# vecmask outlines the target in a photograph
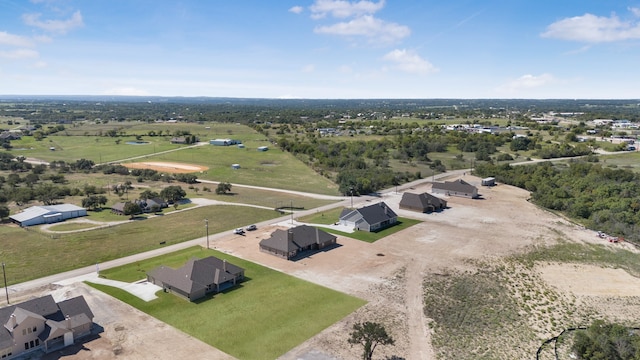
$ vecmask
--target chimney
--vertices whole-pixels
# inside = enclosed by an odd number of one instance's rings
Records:
[[[11,314],[6,325],[9,330],[11,331],[17,326],[17,322],[15,314]]]
[[[227,270],[226,264],[227,264],[226,260],[223,259],[223,271],[226,272]]]
[[[288,229],[288,239],[289,241],[293,241],[293,229],[289,228],[291,229]]]
[[[67,329],[71,329],[71,322],[70,317],[71,316],[67,315],[65,317],[65,325]]]

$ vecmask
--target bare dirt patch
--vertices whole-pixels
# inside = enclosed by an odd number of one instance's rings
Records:
[[[546,282],[562,291],[567,291],[579,296],[616,296],[621,297],[640,296],[640,280],[621,269],[604,268],[592,265],[572,264],[548,264],[550,265],[539,266],[538,270]]]
[[[140,169],[150,169],[155,170],[159,172],[172,173],[190,173],[206,171],[210,168],[198,165],[182,163],[164,162],[136,162],[134,163],[127,163],[121,164],[127,168]]]

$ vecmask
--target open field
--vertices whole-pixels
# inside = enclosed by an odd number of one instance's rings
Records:
[[[237,287],[196,303],[191,303],[170,293],[157,292],[159,298],[147,303],[121,290],[99,285],[94,286],[179,329],[196,338],[240,359],[275,359],[363,305],[364,301],[348,295],[292,277],[277,271],[212,250],[195,247],[168,255],[150,259],[134,264],[101,272],[107,278],[127,281],[138,280],[145,272],[161,264],[177,267],[193,256],[200,258],[212,255],[244,268],[247,279]]]
[[[264,221],[281,215],[275,211],[243,206],[207,206],[141,220],[127,221],[128,217],[119,217],[124,223],[88,231],[68,233],[49,233],[27,228],[20,228],[14,225],[0,226],[0,236],[3,240],[0,250],[0,256],[6,264],[8,284],[13,284],[106,261],[141,252],[205,236],[204,218],[209,218],[209,230],[212,234],[225,231],[251,223]]]

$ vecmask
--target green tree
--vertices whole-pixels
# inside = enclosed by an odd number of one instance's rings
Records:
[[[363,351],[362,360],[371,360],[375,348],[379,345],[393,345],[395,342],[391,336],[387,334],[386,330],[383,325],[373,322],[365,322],[361,323],[357,323],[353,325],[353,330],[350,334],[348,341],[351,344],[361,344],[363,347]]]
[[[226,182],[220,182],[217,187],[215,191],[216,194],[218,195],[222,195],[227,193],[231,191],[232,186],[230,183]]]
[[[8,207],[3,205],[1,206],[0,207],[0,219],[2,219],[7,217],[10,215],[10,211]]]
[[[156,192],[152,190],[148,189],[143,190],[139,195],[140,199],[146,200],[159,197],[161,196]]]
[[[160,193],[161,197],[169,202],[174,202],[174,203],[180,200],[186,196],[186,192],[179,186],[174,185],[164,188]]]
[[[142,211],[140,207],[137,203],[133,202],[127,202],[124,207],[123,211],[125,215],[129,215],[132,220],[136,215],[141,213]]]

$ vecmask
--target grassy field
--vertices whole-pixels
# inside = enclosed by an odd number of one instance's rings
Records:
[[[192,256],[200,258],[212,255],[224,259],[245,269],[247,280],[237,287],[197,303],[192,303],[168,293],[158,292],[159,298],[150,302],[145,302],[119,289],[93,284],[97,288],[186,333],[240,359],[275,359],[362,306],[365,301],[327,288],[304,281],[274,270],[218,252],[197,247],[193,247],[182,251],[101,272],[101,276],[122,281],[131,281],[144,277],[144,272],[162,264],[178,267]]]
[[[218,181],[309,192],[332,195],[338,195],[338,188],[332,181],[319,175],[291,154],[272,147],[268,151],[262,152],[255,149],[260,146],[271,145],[262,141],[245,141],[246,148],[242,149],[235,146],[204,146],[148,157],[143,161],[156,161],[183,162],[205,166],[210,169],[197,177],[207,180]],[[240,164],[241,169],[232,169],[231,164]]]
[[[178,149],[186,146],[182,145],[170,144],[169,139],[159,138],[145,140],[150,142],[144,145],[129,145],[127,142],[136,140],[134,136],[127,136],[115,138],[109,137],[85,136],[69,136],[51,135],[41,141],[35,141],[33,137],[25,136],[20,140],[11,141],[13,148],[10,152],[16,156],[31,157],[47,161],[61,160],[67,162],[74,162],[82,158],[91,160],[97,163],[104,163],[136,156],[150,155],[156,152]],[[49,150],[52,146],[55,150]],[[119,144],[115,143],[118,139]]]
[[[338,188],[330,179],[320,176],[292,155],[276,148],[262,135],[247,126],[236,124],[204,123],[154,124],[133,122],[123,123],[93,124],[79,124],[56,134],[50,135],[41,141],[36,141],[30,136],[25,136],[20,140],[12,141],[13,150],[10,152],[15,155],[35,158],[47,161],[62,160],[68,162],[74,162],[82,157],[98,163],[115,162],[134,157],[143,157],[134,161],[165,161],[189,163],[205,166],[210,170],[197,175],[202,179],[319,193],[333,195],[338,195]],[[206,142],[210,139],[221,138],[231,138],[241,140],[246,146],[243,150],[235,146],[215,146],[207,145],[194,148],[170,143],[171,136],[148,136],[149,131],[172,133],[178,130],[190,132]],[[119,137],[97,136],[107,131],[118,129]],[[141,136],[141,140],[149,143],[142,145],[131,145],[126,142],[136,141],[136,136]],[[268,146],[269,150],[265,152],[255,150],[261,146]],[[241,164],[241,169],[237,170],[232,169],[231,164]]]
[[[277,211],[239,206],[207,206],[173,214],[138,220],[111,227],[74,233],[60,234],[50,234],[39,231],[37,227],[31,228],[20,228],[16,226],[0,226],[0,259],[6,263],[8,284],[13,284],[94,264],[154,249],[163,246],[182,242],[205,236],[204,218],[209,219],[209,233],[212,234],[281,216]],[[127,217],[120,217],[122,221]]]

